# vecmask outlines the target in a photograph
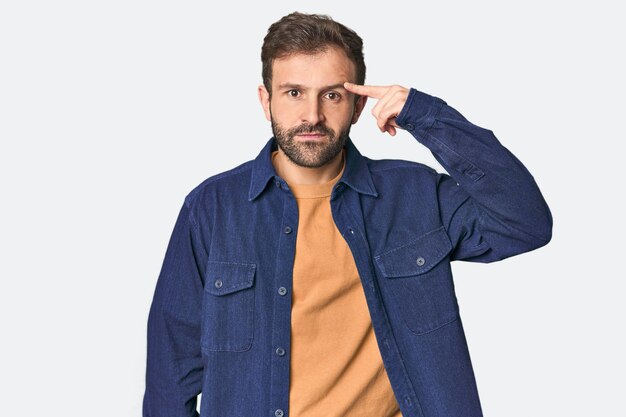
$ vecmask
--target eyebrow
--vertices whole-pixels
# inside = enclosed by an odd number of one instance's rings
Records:
[[[308,89],[300,84],[288,83],[284,83],[279,85],[279,89],[290,88],[295,88],[304,90]],[[331,85],[322,87],[321,90],[337,89],[340,88],[345,89],[343,81],[342,83],[338,83]]]

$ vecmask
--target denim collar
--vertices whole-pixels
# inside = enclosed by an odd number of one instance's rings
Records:
[[[365,157],[363,157],[349,137],[345,145],[346,153],[346,163],[342,177],[338,181],[346,184],[359,193],[365,194],[376,197],[379,196],[374,186],[371,174]],[[271,153],[279,148],[273,135],[260,152],[253,162],[251,177],[251,182],[249,192],[249,201],[256,199],[265,189],[269,180],[275,177],[278,179],[279,177],[275,170],[271,160]]]

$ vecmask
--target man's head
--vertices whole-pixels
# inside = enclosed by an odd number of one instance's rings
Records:
[[[333,159],[340,152],[348,138],[351,124],[356,123],[365,104],[366,96],[354,96],[342,87],[345,81],[363,85],[365,78],[365,67],[362,50],[362,39],[352,30],[324,15],[306,14],[296,12],[284,17],[270,26],[262,47],[263,85],[259,86],[259,97],[267,119],[272,123],[273,132],[279,146],[295,164],[305,167],[321,167]],[[320,132],[321,137],[305,137],[300,135]]]

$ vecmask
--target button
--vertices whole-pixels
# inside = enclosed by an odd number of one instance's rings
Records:
[[[280,188],[280,181],[278,180],[275,181],[276,186]]]
[[[348,229],[351,234],[354,234],[354,230],[351,228]]]
[[[284,233],[287,234],[291,233],[292,230],[291,227],[287,226],[284,229]]]
[[[278,417],[283,417],[284,413],[282,409],[277,409],[275,412],[275,416]]]
[[[418,266],[423,266],[425,263],[425,259],[422,257],[418,257],[416,261]]]
[[[279,347],[279,348],[276,349],[276,354],[280,356],[284,356],[285,355],[285,351],[284,349]]]
[[[407,123],[409,124],[405,124],[407,125],[405,126],[407,130],[412,131],[414,128],[413,124]]]
[[[288,290],[284,287],[279,287],[278,292],[281,296],[282,296],[286,295],[287,291]]]
[[[219,280],[216,280],[214,285],[215,285],[216,288],[221,288],[223,284],[221,280],[217,279]]]

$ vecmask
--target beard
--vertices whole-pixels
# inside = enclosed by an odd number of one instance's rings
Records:
[[[290,129],[286,129],[276,122],[271,115],[271,123],[273,133],[278,145],[292,162],[300,166],[310,168],[317,168],[325,165],[341,152],[348,139],[351,126],[350,121],[338,134],[333,130],[321,124],[314,125],[305,123]],[[307,133],[318,133],[327,136],[323,138],[315,140],[296,140],[294,136]]]

